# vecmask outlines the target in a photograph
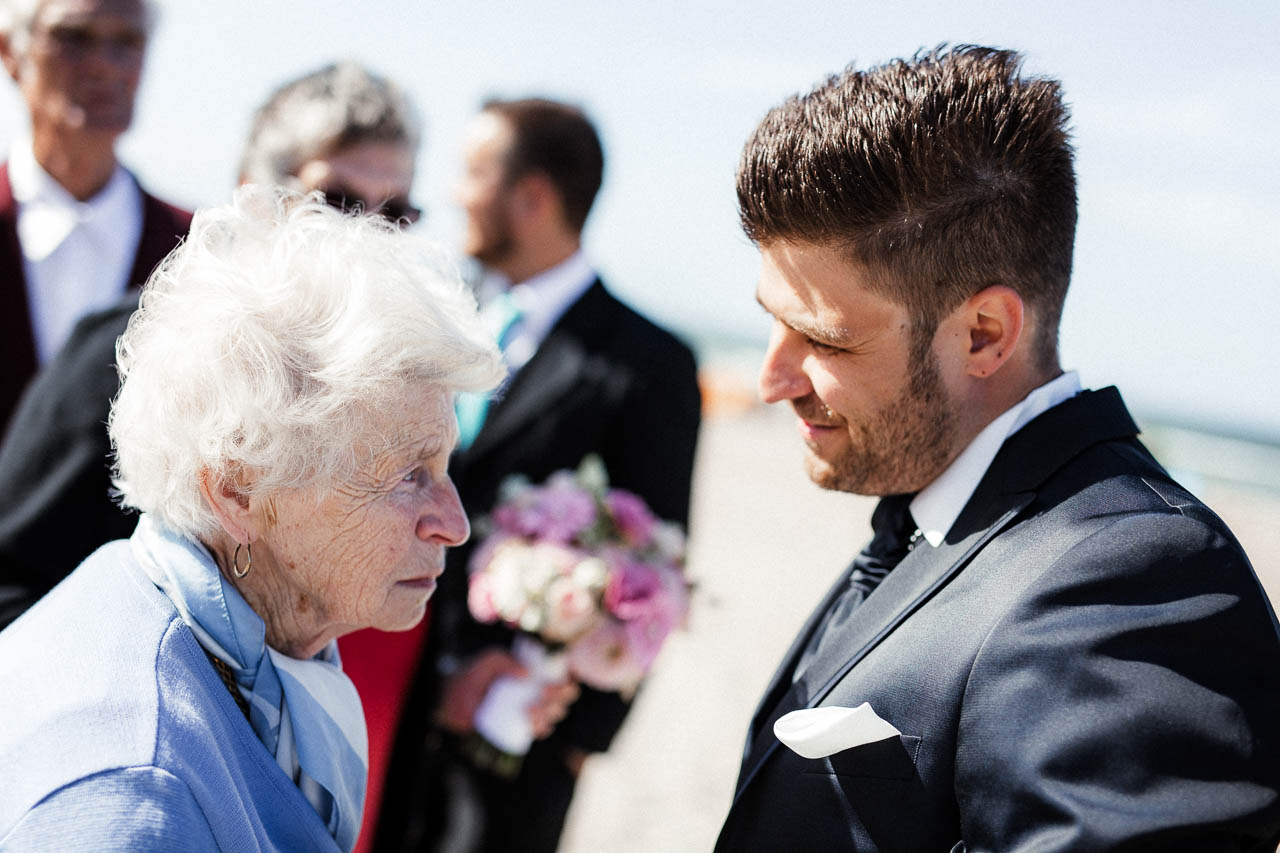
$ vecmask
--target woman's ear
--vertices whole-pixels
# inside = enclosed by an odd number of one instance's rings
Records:
[[[1018,293],[1006,285],[992,285],[972,296],[965,304],[969,336],[969,349],[966,368],[968,375],[985,379],[997,372],[1009,359],[1018,346],[1024,323],[1024,304]]]
[[[255,539],[252,512],[249,498],[241,485],[228,478],[218,477],[210,468],[201,468],[199,476],[199,486],[203,496],[221,527],[236,543],[249,544]]]

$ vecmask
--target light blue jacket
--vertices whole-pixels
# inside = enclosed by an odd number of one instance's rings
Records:
[[[105,545],[0,636],[0,851],[335,851],[339,849],[315,811],[256,736],[175,607],[141,571],[126,540]]]

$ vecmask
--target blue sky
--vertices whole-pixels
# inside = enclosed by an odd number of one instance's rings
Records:
[[[188,206],[221,202],[229,192],[251,112],[275,84],[338,58],[355,58],[402,84],[417,103],[427,123],[415,193],[428,207],[427,233],[454,244],[461,224],[449,198],[462,126],[485,96],[541,94],[579,102],[599,124],[607,150],[606,185],[587,229],[587,249],[616,291],[668,324],[700,335],[711,329],[762,342],[768,325],[752,297],[759,259],[737,229],[731,180],[742,141],[767,108],[849,63],[872,64],[942,42],[991,44],[1023,50],[1030,70],[1059,77],[1073,106],[1081,201],[1076,267],[1061,334],[1064,366],[1079,368],[1086,385],[1118,384],[1138,411],[1280,439],[1280,388],[1274,326],[1280,314],[1280,169],[1275,163],[1280,127],[1280,69],[1273,57],[1280,26],[1280,4],[1233,2],[874,2],[652,0],[646,3],[380,0],[160,0],[161,20],[149,56],[137,123],[122,145],[123,156],[153,192]],[[0,142],[9,140],[25,123],[12,85],[0,90]]]

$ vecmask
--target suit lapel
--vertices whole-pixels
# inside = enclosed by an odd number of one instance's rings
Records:
[[[481,456],[493,447],[501,445],[528,423],[552,407],[557,400],[574,387],[585,358],[585,352],[580,341],[560,330],[556,330],[544,340],[533,357],[514,377],[502,397],[492,403],[483,425],[468,453],[472,457]]]
[[[37,370],[37,357],[31,324],[22,254],[17,231],[17,204],[13,196],[7,172],[7,163],[0,166],[0,269],[7,278],[0,287],[0,296],[3,300],[3,308],[0,312],[0,357],[5,365],[0,380],[0,435],[28,380]]]
[[[549,409],[578,383],[587,357],[587,339],[593,329],[598,328],[603,301],[609,298],[598,278],[565,312],[538,347],[531,359],[517,372],[502,395],[491,404],[484,423],[473,444],[465,453],[471,459],[481,457],[490,449],[508,440],[527,424]]]
[[[814,661],[814,675],[805,682],[818,685],[807,697],[794,684],[784,693],[782,689],[821,614],[816,612],[791,648],[770,689],[769,696],[782,694],[772,710],[767,704],[758,709],[735,795],[735,804],[780,743],[772,733],[772,724],[781,714],[799,707],[816,707],[859,662],[960,572],[998,534],[1035,500],[1036,490],[1063,465],[1089,447],[1105,441],[1132,438],[1138,431],[1114,386],[1098,391],[1086,391],[1046,411],[1006,441],[940,547],[915,549],[897,566],[846,622],[840,648],[849,651],[838,658]],[[837,583],[819,611],[823,612],[841,588]]]
[[[855,611],[852,618],[845,624],[839,648],[848,652],[838,657],[818,658],[811,665],[812,671],[806,675],[805,682],[817,686],[810,695],[805,696],[799,684],[793,685],[757,730],[742,769],[735,801],[780,743],[772,732],[773,722],[788,711],[803,707],[816,707],[858,663],[963,569],[984,546],[1013,520],[1034,498],[1034,492],[1004,495],[999,507],[986,504],[996,517],[987,524],[961,539],[944,541],[938,548],[920,547],[911,552]],[[796,644],[789,655],[786,671],[790,673],[804,644]]]
[[[818,606],[813,610],[786,653],[774,674],[754,714],[748,730],[748,737],[743,757],[747,758],[764,722],[768,719],[770,712],[779,706],[784,694],[791,688],[794,671],[800,656],[807,646],[815,631],[842,592],[848,587],[855,564],[851,563],[827,592]]]

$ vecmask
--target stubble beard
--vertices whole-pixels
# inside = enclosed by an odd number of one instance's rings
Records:
[[[835,459],[821,459],[811,449],[805,459],[809,477],[822,488],[865,495],[901,494],[918,491],[937,477],[951,460],[955,433],[955,418],[944,387],[936,360],[928,349],[912,354],[908,384],[902,394],[877,414],[860,423],[843,423],[851,442]]]

